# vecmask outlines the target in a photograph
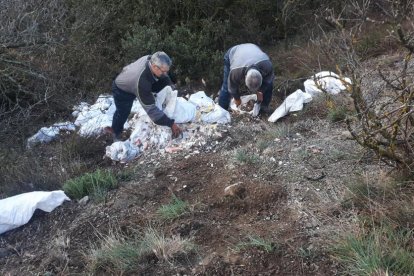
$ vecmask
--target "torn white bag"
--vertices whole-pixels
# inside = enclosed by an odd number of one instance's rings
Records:
[[[66,200],[70,200],[63,191],[59,190],[58,191],[46,192],[40,191],[25,193],[0,200],[0,234],[25,224],[29,221],[36,209],[40,209],[46,212],[50,212],[60,205]]]
[[[294,112],[297,111],[302,110],[303,106],[304,103],[308,103],[312,100],[312,96],[308,93],[304,93],[302,90],[298,89],[287,97],[283,103],[276,109],[268,119],[269,122],[276,122],[276,121],[290,112]]]
[[[350,84],[352,83],[350,79],[346,77],[342,78],[338,75],[332,72],[327,71],[323,71],[316,74],[309,79],[304,82],[305,91],[313,96],[319,94],[323,92],[323,90],[330,94],[334,95],[339,93],[342,91],[346,90],[345,84]]]
[[[122,163],[128,162],[138,157],[141,153],[140,148],[136,146],[135,146],[128,140],[126,141],[121,142],[123,141],[116,142],[111,145],[106,147],[106,156],[115,161],[119,161]]]

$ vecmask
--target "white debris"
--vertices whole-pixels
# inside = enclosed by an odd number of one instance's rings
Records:
[[[323,92],[323,90],[330,94],[336,95],[342,91],[347,90],[345,85],[349,85],[352,83],[350,79],[345,77],[340,78],[342,77],[332,72],[327,71],[323,71],[316,74],[309,79],[304,82],[305,91],[313,96],[319,94]]]
[[[25,224],[29,221],[36,209],[40,209],[46,212],[50,212],[60,205],[66,200],[71,200],[65,195],[64,191],[58,191],[46,192],[40,191],[25,193],[0,200],[0,234]]]
[[[303,106],[304,103],[308,103],[312,100],[312,96],[310,94],[306,93],[299,89],[298,89],[287,97],[283,103],[276,109],[268,119],[269,122],[275,122],[282,117],[283,117],[290,112],[294,112],[297,111],[302,110]]]
[[[303,109],[303,104],[312,101],[312,97],[314,97],[323,92],[326,92],[330,94],[335,95],[342,91],[346,90],[346,85],[351,84],[351,80],[345,77],[341,77],[336,74],[332,72],[327,71],[323,71],[316,74],[309,79],[304,82],[305,92],[299,89],[287,97],[283,103],[278,107],[268,119],[269,122],[275,122],[282,117],[286,115],[290,112],[294,112],[299,111]]]
[[[120,161],[121,163],[125,163],[130,161],[138,157],[142,152],[139,147],[132,145],[130,141],[125,141],[123,142],[116,142],[111,145],[106,147],[106,156],[115,161]]]
[[[75,131],[75,128],[76,129],[74,124],[70,122],[65,122],[61,123],[56,123],[49,127],[43,127],[34,135],[27,140],[27,147],[30,148],[36,145],[37,144],[44,143],[48,143],[55,139],[61,132],[62,131]]]

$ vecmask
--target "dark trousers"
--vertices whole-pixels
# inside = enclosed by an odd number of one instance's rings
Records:
[[[132,108],[133,102],[137,96],[135,95],[119,89],[113,80],[112,87],[112,92],[116,108],[116,110],[113,116],[112,124],[112,128],[116,136],[118,136],[122,133],[124,124],[127,120]],[[165,86],[170,85],[170,79],[166,77],[160,79],[152,84],[152,89],[153,93],[157,93],[162,90]]]
[[[112,92],[116,108],[116,110],[113,116],[112,124],[112,128],[114,132],[115,136],[119,136],[122,133],[124,125],[127,120],[132,108],[133,102],[136,97],[134,94],[129,93],[122,90],[117,87],[114,80],[112,84]]]
[[[229,57],[230,49],[229,49],[224,56],[223,84],[220,90],[219,97],[219,104],[223,109],[228,110],[231,98],[231,96],[228,91],[228,79],[230,71],[230,61]]]

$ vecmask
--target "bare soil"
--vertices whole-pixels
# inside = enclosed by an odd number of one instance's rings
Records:
[[[84,206],[75,201],[67,202],[50,213],[37,212],[28,224],[0,236],[0,275],[52,275],[87,274],[87,256],[91,248],[113,229],[117,229],[127,236],[151,226],[161,230],[167,236],[178,236],[191,239],[198,246],[195,251],[167,263],[154,257],[142,261],[141,269],[129,274],[136,275],[337,275],[341,269],[330,254],[331,240],[339,233],[353,227],[355,216],[352,210],[341,207],[348,185],[357,177],[366,172],[375,173],[382,169],[374,157],[343,133],[346,129],[343,123],[334,124],[327,121],[321,112],[315,112],[319,107],[307,108],[296,116],[291,115],[274,124],[266,122],[266,118],[254,119],[246,115],[233,115],[232,125],[224,127],[223,137],[210,139],[207,144],[191,150],[170,154],[148,152],[130,164],[111,164],[130,174],[130,180],[122,182],[119,188],[111,192],[103,203],[91,201]],[[191,210],[173,221],[162,221],[156,213],[160,206],[170,202],[173,195],[189,203]],[[238,244],[247,241],[252,235],[271,241],[274,250],[270,253],[259,247],[237,248]],[[242,188],[240,193],[233,197],[224,197],[224,189],[228,186],[239,182]],[[255,157],[254,161],[245,163],[237,161],[237,151],[241,149]],[[101,274],[112,274],[109,270]]]

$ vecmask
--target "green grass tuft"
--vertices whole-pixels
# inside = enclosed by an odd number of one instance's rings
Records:
[[[102,239],[100,244],[85,255],[88,260],[87,265],[90,271],[95,274],[102,275],[108,274],[115,275],[121,275],[127,272],[137,272],[141,268],[151,264],[147,261],[153,259],[152,256],[161,261],[169,261],[181,253],[188,253],[195,249],[195,245],[188,239],[183,239],[177,236],[170,238],[150,227],[147,229],[142,237],[136,237],[128,238],[118,233],[111,233]]]
[[[79,199],[87,195],[89,195],[99,200],[100,199],[104,198],[109,190],[117,187],[118,183],[116,177],[109,171],[104,171],[98,170],[92,173],[87,173],[79,177],[67,180],[63,186],[63,189],[68,196],[72,198]]]
[[[382,226],[378,228],[372,228],[369,232],[356,235],[351,235],[345,238],[334,250],[334,255],[344,266],[347,272],[351,275],[383,275],[377,273],[386,271],[391,275],[414,275],[414,252],[412,247],[413,235],[413,231],[401,230],[396,230],[388,226]]]
[[[250,153],[245,149],[239,149],[235,151],[234,157],[237,162],[243,164],[255,164],[259,162],[259,156],[255,155],[257,154]]]
[[[248,241],[239,243],[236,246],[236,251],[239,251],[247,248],[254,247],[261,249],[268,253],[270,253],[276,250],[277,248],[271,241],[255,236],[248,236]]]
[[[172,202],[166,205],[163,205],[159,208],[157,212],[159,216],[163,219],[170,220],[172,220],[179,217],[185,213],[189,208],[189,204],[186,202],[180,199],[175,196],[173,196]]]

